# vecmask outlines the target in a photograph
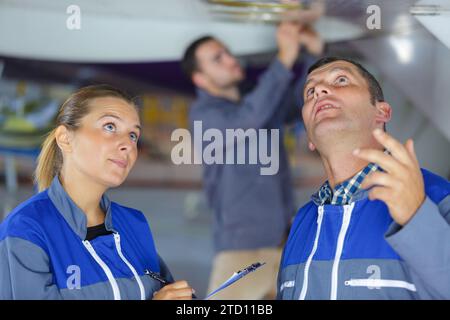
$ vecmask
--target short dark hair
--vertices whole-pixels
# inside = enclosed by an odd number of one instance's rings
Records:
[[[199,47],[206,42],[216,40],[213,36],[209,35],[201,37],[194,41],[189,45],[185,51],[181,62],[181,66],[183,71],[186,76],[190,79],[194,72],[199,71],[198,62],[196,56],[196,52]]]
[[[352,60],[347,58],[337,57],[325,57],[320,59],[311,66],[308,70],[308,74],[317,69],[325,65],[338,61],[345,61],[352,64],[357,67],[358,70],[362,77],[364,77],[367,82],[369,89],[370,96],[372,105],[375,105],[376,102],[384,102],[384,95],[381,87],[379,83],[372,74],[368,71],[360,64]]]

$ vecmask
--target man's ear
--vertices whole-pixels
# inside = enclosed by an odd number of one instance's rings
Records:
[[[71,140],[72,134],[65,126],[61,125],[56,128],[55,132],[55,136],[56,142],[59,148],[61,149],[62,153],[70,153],[72,150]]]
[[[315,151],[316,150],[316,146],[310,141],[308,141],[308,146],[310,150],[311,151]]]
[[[202,88],[202,89],[206,88],[207,84],[207,80],[205,77],[205,75],[200,72],[196,71],[192,74],[192,81],[196,87]]]
[[[376,115],[375,119],[377,123],[381,123],[385,124],[389,122],[391,118],[392,114],[392,109],[390,105],[386,102],[377,102],[375,106],[376,108]]]

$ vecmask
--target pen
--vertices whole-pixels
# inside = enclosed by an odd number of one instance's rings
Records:
[[[267,263],[263,262],[256,262],[245,268],[236,272],[227,280],[223,283],[216,289],[207,295],[205,299],[206,300],[218,293],[220,291],[226,288],[240,279],[244,277],[248,274],[252,272],[265,265]]]
[[[167,281],[160,276],[159,274],[146,269],[144,273],[154,279],[160,282],[161,284],[165,285],[169,284],[168,281]]]
[[[243,269],[236,272],[237,274],[244,273],[249,273],[254,271],[260,267],[266,264],[265,262],[262,263],[258,262],[256,263],[254,263],[248,267]]]
[[[147,275],[161,283],[161,284],[166,285],[170,284],[170,282],[169,282],[163,278],[157,273],[147,269],[143,272]],[[194,294],[192,294],[192,298],[197,299],[196,295]]]

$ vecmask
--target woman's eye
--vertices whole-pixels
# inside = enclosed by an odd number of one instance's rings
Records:
[[[307,90],[306,95],[308,96],[312,94],[313,94],[314,90],[314,88],[311,88]]]
[[[109,123],[107,124],[106,124],[103,126],[106,130],[111,132],[115,132],[116,127],[115,126],[113,123]]]
[[[132,141],[137,142],[138,138],[138,135],[135,133],[130,133],[130,139],[131,137]]]

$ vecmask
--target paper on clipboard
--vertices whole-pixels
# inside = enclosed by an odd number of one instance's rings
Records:
[[[226,288],[235,282],[241,279],[250,273],[265,265],[265,262],[261,263],[257,262],[244,269],[234,273],[230,278],[223,283],[216,289],[206,296],[205,300],[207,300],[208,299],[222,290]]]

